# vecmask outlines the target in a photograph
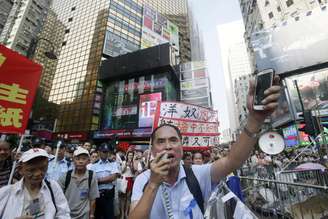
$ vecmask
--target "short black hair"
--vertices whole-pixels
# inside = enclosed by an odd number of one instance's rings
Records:
[[[161,124],[160,126],[156,127],[153,131],[151,135],[151,142],[153,142],[155,137],[155,135],[157,131],[158,130],[163,127],[170,127],[174,129],[178,135],[179,139],[182,140],[182,137],[181,132],[178,127],[175,126],[171,124]]]

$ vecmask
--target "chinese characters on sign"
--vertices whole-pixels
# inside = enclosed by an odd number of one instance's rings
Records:
[[[206,149],[207,147],[211,147],[218,143],[218,139],[219,135],[218,130],[219,125],[217,112],[206,108],[189,104],[182,103],[176,102],[161,102],[158,107],[155,118],[154,127],[159,126],[163,124],[170,124],[178,127],[182,134],[182,144],[185,149]]]
[[[14,52],[1,45],[0,46],[0,133],[24,133],[27,125],[34,97],[39,81],[42,69],[41,66]]]

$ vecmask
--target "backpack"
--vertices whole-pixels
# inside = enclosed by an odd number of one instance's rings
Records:
[[[70,183],[71,179],[71,177],[73,170],[69,170],[66,175],[64,187],[63,191],[64,193],[65,194],[68,187]],[[90,189],[93,176],[93,171],[89,170],[88,171],[89,175],[88,176],[88,185],[89,189]]]
[[[204,215],[205,211],[204,206],[204,200],[200,186],[198,181],[191,167],[186,167],[188,166],[183,165],[186,175],[186,182],[189,190],[193,196],[197,203],[203,215]],[[148,183],[149,182],[147,182],[144,187],[143,190],[143,192],[145,188]]]

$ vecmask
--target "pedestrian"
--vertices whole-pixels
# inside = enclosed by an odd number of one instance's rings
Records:
[[[53,158],[49,160],[49,164],[47,174],[47,179],[50,179],[58,181],[60,177],[66,173],[68,171],[72,169],[72,162],[67,160],[65,157],[66,147],[67,146],[63,143],[59,146],[57,160],[54,156]]]
[[[192,156],[192,158],[193,164],[200,165],[204,164],[203,154],[200,152],[194,152]]]
[[[93,171],[87,169],[86,167],[89,162],[90,158],[89,152],[85,149],[81,147],[78,147],[73,154],[74,169],[69,171],[65,174],[59,179],[59,184],[63,190],[68,202],[71,211],[70,214],[72,219],[91,219],[95,217],[95,212],[96,200],[99,196],[98,186],[97,179]]]
[[[135,176],[135,171],[133,163],[134,153],[133,151],[128,151],[126,157],[125,161],[122,162],[122,178],[126,180],[127,181],[127,185],[126,192],[124,193],[119,194],[120,198],[120,213],[121,217],[119,218],[123,219],[127,217],[128,215],[130,205],[130,201],[132,192],[133,184]]]
[[[69,207],[65,197],[58,183],[52,180],[46,180],[45,177],[48,165],[48,154],[44,149],[34,148],[23,153],[20,162],[22,163],[21,168],[22,179],[14,184],[3,187],[0,190],[0,218],[7,219],[26,219],[43,218],[70,219],[70,212]]]
[[[95,150],[91,152],[90,157],[90,163],[93,164],[99,161],[99,156],[98,151]]]
[[[91,165],[90,169],[95,172],[98,181],[98,185],[100,197],[96,199],[96,204],[95,217],[98,219],[114,219],[114,199],[115,189],[113,183],[117,178],[119,173],[116,163],[110,162],[108,158],[109,154],[109,146],[104,142],[99,148],[100,161]]]
[[[181,163],[181,159],[183,154],[182,137],[179,128],[169,124],[164,124],[154,129],[151,138],[152,145],[151,152],[154,158],[150,164],[150,170],[145,171],[136,178],[133,189],[129,219],[139,219],[148,218],[152,219],[193,218],[199,219],[204,218],[205,204],[207,202],[212,191],[212,186],[218,184],[225,176],[241,166],[249,156],[254,147],[261,127],[267,117],[272,114],[278,104],[278,100],[280,91],[280,86],[274,86],[265,91],[266,99],[263,101],[265,105],[265,110],[261,111],[253,111],[254,84],[252,83],[249,90],[247,105],[248,105],[249,115],[247,123],[236,142],[231,148],[230,153],[224,158],[218,160],[210,164],[200,165],[194,165],[190,168],[184,167]],[[278,83],[279,78],[275,78],[275,83]]]
[[[92,146],[90,142],[86,141],[83,145],[82,147],[86,149],[86,151],[87,149],[90,154],[91,148]]]
[[[189,152],[185,152],[183,155],[183,159],[182,157],[183,161],[183,164],[188,167],[191,167],[192,163],[192,154]]]
[[[12,167],[13,162],[11,156],[11,151],[9,143],[5,141],[0,141],[0,188],[8,184],[9,179]]]

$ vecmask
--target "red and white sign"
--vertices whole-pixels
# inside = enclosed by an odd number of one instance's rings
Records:
[[[144,94],[140,95],[139,102],[139,122],[138,127],[151,127],[153,123],[154,115],[155,117],[157,103],[162,100],[162,95],[160,92],[158,93]]]
[[[218,129],[219,124],[217,111],[214,111],[210,109],[190,104],[183,103],[179,102],[159,102],[158,104],[156,113],[154,121],[154,128],[155,128],[163,124],[171,124],[178,127],[180,129],[182,136],[182,144],[185,150],[202,150],[207,149],[214,146],[218,143],[219,134]]]
[[[35,63],[23,56],[9,49],[2,45],[0,45],[0,133],[19,133],[24,134],[28,121],[36,92],[39,82],[42,70],[41,65]]]

